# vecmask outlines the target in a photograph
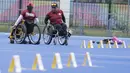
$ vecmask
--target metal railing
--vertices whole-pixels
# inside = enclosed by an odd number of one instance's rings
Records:
[[[117,34],[115,35],[122,36],[129,36],[129,30],[130,24],[128,23],[130,23],[129,19],[130,15],[129,14],[129,4],[128,2],[130,1],[123,2],[117,1],[117,2],[113,0],[85,0],[87,1],[83,0],[73,0],[75,1],[71,1],[71,11],[70,20],[70,24],[72,28],[76,28],[73,30],[79,30],[78,34],[89,35],[94,35],[97,33],[97,35],[101,33],[102,33],[103,30],[105,34],[99,35],[100,36],[112,36],[113,32]],[[90,34],[91,31],[93,34]],[[97,31],[98,31],[99,31],[98,33]],[[94,31],[95,33],[93,33]]]
[[[35,10],[36,14],[40,20],[40,24],[43,24],[43,20],[44,20],[46,14],[51,10],[51,6],[50,6],[52,2],[55,2],[59,4],[60,7],[60,0],[0,0],[0,29],[1,29],[0,31],[6,31],[4,32],[10,31],[9,29],[12,24],[16,21],[18,17],[21,13],[22,10],[26,9],[26,7],[28,3],[28,2],[32,2],[33,3],[35,7],[34,8],[34,12]]]
[[[91,0],[71,0],[70,5],[70,19],[69,17],[70,23],[70,27],[74,32],[74,34],[83,35],[87,35],[110,36],[114,33],[117,33],[118,36],[130,36],[129,34],[130,20],[129,21],[130,16],[129,12],[130,4],[129,6],[130,1],[128,0]],[[57,2],[59,5],[60,7],[60,0],[0,0],[0,31],[9,31],[9,27],[14,23],[23,9],[27,9],[26,8],[27,3],[31,1],[35,6],[34,10],[39,18],[40,20],[40,26],[45,24],[43,22],[46,14],[51,10],[50,5],[53,2]]]

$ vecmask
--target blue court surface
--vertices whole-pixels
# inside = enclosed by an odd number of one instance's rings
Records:
[[[20,57],[21,64],[23,69],[22,73],[130,73],[130,48],[98,48],[96,44],[94,44],[94,48],[89,49],[87,48],[80,48],[82,41],[85,40],[87,46],[87,44],[89,40],[93,40],[97,41],[101,39],[103,39],[106,37],[97,37],[79,36],[72,36],[69,40],[69,45],[67,46],[62,46],[58,44],[56,45],[51,44],[49,45],[45,45],[41,39],[41,44],[37,45],[23,44],[11,44],[9,43],[8,34],[2,33],[0,33],[0,73],[8,73],[8,70],[10,62],[14,54],[15,55],[19,55]],[[42,57],[42,61],[46,71],[42,72],[43,71],[35,71],[31,70],[31,69],[35,56],[38,53],[40,53]],[[54,53],[58,53],[56,52],[60,53],[63,66],[63,69],[52,69],[51,66],[53,60],[54,54]],[[70,67],[69,69],[66,65],[68,60],[69,54],[69,53],[73,52],[75,53],[76,61],[78,65],[78,67],[76,68]],[[92,66],[93,65],[91,68],[88,64],[84,67],[82,64],[84,60],[84,56],[87,51],[88,53],[89,51],[92,62]],[[127,47],[130,43],[130,39],[128,38],[120,38],[120,39],[125,41],[127,45]]]

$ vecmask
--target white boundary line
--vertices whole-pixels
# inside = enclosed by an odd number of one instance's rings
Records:
[[[89,65],[86,65],[85,67],[98,67],[99,68],[100,67],[100,68],[105,68],[104,66],[97,66],[97,65],[89,66]],[[82,65],[79,64],[77,64],[78,67],[82,67]],[[66,64],[62,64],[64,66],[64,68],[67,67]],[[72,66],[71,67],[72,67]],[[84,67],[84,66],[83,67]]]
[[[129,62],[119,61],[109,61],[99,60],[101,61],[97,60],[99,61],[95,60],[91,60],[95,63],[106,63],[103,65],[108,64],[115,64],[113,65],[117,64],[126,65],[130,65],[130,63]]]
[[[108,58],[108,57],[113,58],[125,58],[130,59],[130,56],[121,56],[109,55],[95,55],[91,54],[91,56],[99,57],[103,57]]]
[[[28,51],[18,50],[12,51],[14,50],[0,50],[0,52],[19,52],[30,53],[28,52],[32,53],[36,53],[36,51]]]
[[[102,57],[109,58],[107,57],[112,58],[124,58],[122,59],[126,58],[124,59],[130,59],[130,56],[123,56],[109,55],[102,55],[90,54],[91,57]],[[28,51],[18,50],[12,51],[14,50],[0,50],[0,52],[8,52],[21,53],[21,52],[24,53],[37,53],[41,51]],[[76,56],[84,56],[85,54],[86,53],[82,54],[80,53],[75,53]],[[61,53],[63,52],[59,53],[62,54],[63,56],[67,56],[71,53]],[[43,53],[46,54],[50,54],[51,55],[55,53],[56,52],[51,52],[53,53]]]
[[[90,38],[94,39],[97,38],[95,39],[99,38],[97,39],[108,38],[112,38],[110,37],[100,37],[96,36],[98,37],[94,36],[80,36],[74,35],[71,37],[73,37],[77,38],[75,37],[80,38],[78,37],[84,38],[88,38],[86,39]],[[0,35],[4,34],[5,35],[9,35],[11,33],[4,32],[0,32]],[[118,38],[120,39],[124,39],[129,40],[129,38]]]
[[[115,64],[118,64],[119,65],[120,64],[120,65],[130,65],[130,62],[125,62],[125,61],[118,61],[118,60],[116,61],[116,60],[115,61],[112,61],[112,60],[96,60],[96,59],[92,60],[93,63],[97,64],[97,65],[94,65],[92,67],[95,67],[96,66],[96,67],[105,67],[105,64],[114,64],[115,65]],[[83,62],[83,60],[80,59],[80,60],[77,61],[80,63],[80,62]],[[101,63],[103,66],[99,66]],[[89,65],[86,65],[90,67]],[[98,66],[97,66],[98,65]]]
[[[0,68],[0,73],[2,73],[2,70]]]
[[[101,54],[103,55],[90,54],[91,57],[103,57],[108,58],[106,57],[115,58],[125,58],[130,59],[130,56],[122,56],[110,55],[105,55]],[[75,55],[79,56],[84,55],[86,54],[82,54],[79,53],[75,54]],[[66,54],[66,55],[70,53],[64,53],[62,54]]]
[[[28,70],[33,71],[32,68],[22,68],[22,70],[27,70],[30,71]],[[46,69],[42,71],[47,71],[47,69]],[[40,69],[40,71],[41,71],[41,70]]]

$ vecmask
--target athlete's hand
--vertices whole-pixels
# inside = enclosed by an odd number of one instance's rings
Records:
[[[15,29],[16,27],[16,25],[14,25],[13,24],[12,29]]]

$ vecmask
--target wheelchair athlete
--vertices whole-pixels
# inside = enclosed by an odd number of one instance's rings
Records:
[[[66,23],[65,17],[63,11],[59,9],[58,10],[58,6],[57,3],[52,3],[51,6],[52,10],[49,12],[47,14],[45,18],[44,22],[47,26],[48,22],[48,20],[50,20],[50,24],[53,26],[54,26],[55,29],[58,30],[60,36],[63,36],[67,39],[67,36],[68,38],[67,34],[68,32],[67,31],[67,27],[65,23]],[[53,31],[52,30],[52,34],[51,34],[53,38],[53,34],[57,32]],[[71,35],[69,32],[69,37]],[[67,41],[66,39],[66,44],[67,42]]]
[[[27,34],[28,34],[32,33],[34,28],[34,24],[38,24],[39,22],[39,20],[36,15],[34,11],[33,13],[33,9],[34,5],[32,3],[28,3],[27,8],[28,9],[23,10],[21,14],[18,18],[14,25],[12,27],[13,31],[11,33],[9,37],[10,39],[10,43],[14,43],[14,38],[13,34],[15,31],[16,26],[18,26],[19,22],[20,24],[23,19],[25,22],[26,23],[24,23],[27,29]],[[26,44],[27,42],[25,39],[21,44],[23,43]],[[31,43],[30,40],[29,43]]]

